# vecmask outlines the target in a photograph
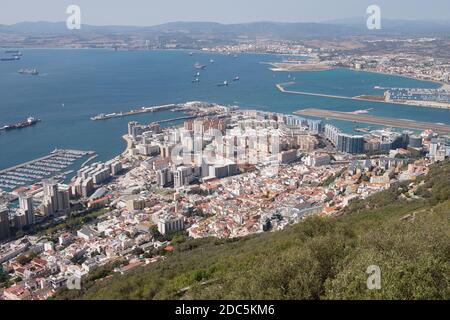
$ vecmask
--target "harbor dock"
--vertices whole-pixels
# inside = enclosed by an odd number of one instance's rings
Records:
[[[384,96],[379,96],[361,95],[353,97],[326,94],[287,90],[285,87],[286,86],[294,84],[296,82],[287,82],[289,83],[276,84],[276,88],[283,93],[300,95],[327,98],[345,100],[363,101],[368,102],[388,104],[392,104],[406,106],[411,106],[429,108],[446,109],[450,108],[448,104],[446,105],[430,101],[406,100],[391,100],[393,99],[386,100]]]
[[[64,170],[75,163],[79,159],[83,157],[95,154],[95,152],[91,151],[67,150],[63,150],[55,149],[52,153],[46,156],[30,161],[2,170],[0,170],[0,188],[10,189],[11,190],[38,182],[40,180],[55,176],[64,175]]]
[[[330,98],[336,99],[351,100],[356,100],[369,101],[374,102],[372,101],[374,100],[355,97],[350,97],[335,95],[324,94],[316,93],[305,92],[299,91],[294,91],[288,90],[283,86],[295,84],[293,83],[295,82],[288,82],[290,83],[279,84],[275,85],[280,92],[285,93],[303,95],[308,96],[312,96]],[[376,101],[379,102],[385,102],[383,101]]]
[[[143,107],[139,109],[129,110],[131,111],[126,112],[122,112],[107,114],[100,114],[91,118],[92,121],[106,120],[110,119],[130,116],[145,113],[151,113],[164,111],[169,110],[171,110],[178,107],[178,105],[174,104],[170,104],[166,105],[157,106],[149,107]]]

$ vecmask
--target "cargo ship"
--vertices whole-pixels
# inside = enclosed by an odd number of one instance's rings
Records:
[[[10,57],[0,58],[0,61],[15,61],[20,60],[20,56],[12,56],[14,57]]]
[[[30,117],[26,119],[26,120],[18,122],[18,123],[6,125],[7,126],[0,127],[0,130],[4,130],[7,131],[15,129],[19,129],[35,125],[36,124],[42,120],[32,117]]]
[[[8,50],[4,52],[6,53],[4,54],[10,54],[16,56],[22,56],[22,52],[21,52],[17,50]]]
[[[228,81],[224,81],[223,83],[219,83],[218,86],[221,87],[225,87],[229,85]]]
[[[25,75],[39,75],[39,71],[38,70],[34,68],[35,69],[21,69],[17,72],[20,74]]]

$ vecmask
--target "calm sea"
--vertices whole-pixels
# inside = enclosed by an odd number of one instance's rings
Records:
[[[23,51],[23,59],[16,62],[0,62],[0,126],[20,121],[32,115],[43,120],[36,126],[0,134],[0,169],[4,168],[45,155],[57,147],[97,151],[100,161],[112,158],[124,149],[125,144],[121,137],[127,131],[127,123],[132,120],[147,122],[177,116],[171,111],[95,122],[90,120],[91,116],[101,113],[124,111],[139,107],[199,100],[286,113],[290,113],[301,108],[311,107],[350,111],[373,108],[371,114],[390,117],[450,124],[450,111],[365,102],[340,100],[279,93],[275,87],[276,83],[292,81],[295,76],[296,83],[289,89],[348,96],[379,93],[373,86],[390,87],[437,87],[436,84],[398,77],[339,69],[326,72],[276,73],[269,70],[269,66],[260,62],[282,60],[280,56],[260,55],[240,55],[236,58],[227,55],[196,53],[192,56],[183,51],[116,52],[105,50],[81,50],[35,49]],[[201,74],[199,84],[193,84],[192,80],[197,71],[193,66],[197,62],[208,66]],[[36,68],[42,73],[38,76],[24,76],[17,73],[20,68]],[[336,122],[344,131],[351,131],[353,123]],[[228,87],[218,87],[217,84],[227,80],[232,84]],[[240,81],[231,81],[236,76],[240,76]]]

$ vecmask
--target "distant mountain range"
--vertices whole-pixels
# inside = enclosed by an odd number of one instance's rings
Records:
[[[381,34],[403,35],[424,34],[439,34],[444,35],[449,33],[450,29],[450,21],[441,21],[437,20],[433,21],[421,20],[404,20],[382,19],[382,30],[376,31]],[[333,25],[345,26],[353,28],[358,28],[362,31],[369,32],[366,28],[366,18],[356,17],[358,18],[352,18],[332,20],[326,22]],[[366,30],[361,30],[362,28]]]
[[[81,30],[77,31],[83,34],[93,33],[98,34],[137,34],[154,35],[177,34],[189,36],[196,38],[210,37],[227,39],[234,38],[258,38],[273,39],[298,40],[308,38],[322,38],[364,35],[399,36],[421,35],[426,36],[448,36],[450,32],[450,21],[422,21],[392,20],[382,19],[382,30],[367,30],[365,18],[352,18],[350,19],[333,20],[321,23],[292,23],[262,22],[231,24],[223,24],[211,22],[172,22],[159,25],[145,27],[133,26],[105,26],[83,25]],[[75,32],[66,28],[65,22],[22,22],[12,25],[0,25],[0,33],[38,36],[63,35]]]

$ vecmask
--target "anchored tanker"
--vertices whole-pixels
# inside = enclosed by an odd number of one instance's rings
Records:
[[[26,120],[18,122],[19,123],[7,125],[3,127],[0,128],[0,130],[6,130],[6,131],[14,129],[19,129],[35,125],[36,124],[42,120],[38,119],[37,119],[33,117],[30,117],[26,119]]]
[[[35,69],[21,69],[17,72],[20,74],[25,75],[39,75],[39,71],[38,70],[34,68]]]
[[[22,56],[22,53],[20,51],[16,50],[8,50],[4,52],[6,53],[4,54],[11,54],[15,56]]]
[[[15,56],[11,57],[1,58],[0,61],[15,61],[20,60],[20,56]]]

